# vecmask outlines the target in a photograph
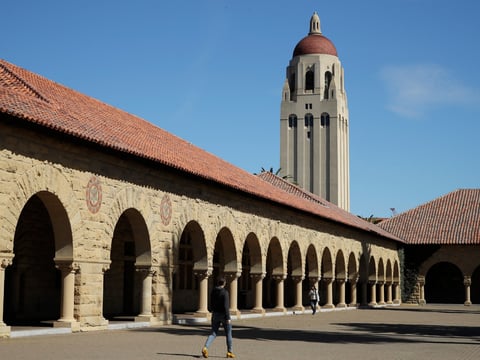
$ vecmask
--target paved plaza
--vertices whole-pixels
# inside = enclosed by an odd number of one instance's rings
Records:
[[[435,359],[480,359],[480,306],[446,305],[430,305],[421,307],[402,306],[398,307],[341,311],[323,311],[313,316],[309,313],[285,316],[271,316],[238,320],[234,320],[234,351],[238,359],[264,359],[281,360],[304,359],[356,359],[360,360],[377,359]],[[47,335],[0,339],[0,359],[88,359],[119,360],[126,359],[173,360],[201,358],[200,352],[209,330],[207,324],[197,324],[101,331],[58,335]],[[225,338],[222,331],[210,349],[210,359],[224,358],[226,353]]]

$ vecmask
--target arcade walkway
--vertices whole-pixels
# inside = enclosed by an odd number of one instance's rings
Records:
[[[234,321],[234,351],[239,359],[285,360],[298,359],[360,359],[365,360],[382,359],[436,359],[480,359],[480,306],[446,305],[429,305],[421,307],[402,306],[396,307],[342,311],[321,312],[314,316],[310,314],[243,319]],[[124,359],[175,360],[200,358],[200,351],[209,329],[204,323],[188,326],[176,325],[153,328],[136,328],[123,330],[77,333],[73,334],[34,336],[0,340],[0,358],[25,359],[37,359],[41,358],[53,360],[84,359],[120,360]],[[210,348],[210,359],[225,358],[225,339],[222,334]]]

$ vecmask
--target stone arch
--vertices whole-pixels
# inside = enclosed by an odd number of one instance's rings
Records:
[[[329,294],[329,289],[331,289],[332,282],[334,278],[334,270],[332,256],[330,249],[327,246],[323,251],[321,261],[321,278],[322,280],[319,287],[320,303],[323,306],[328,304],[326,303],[330,300],[331,294]]]
[[[49,214],[52,219],[58,219],[52,226],[56,238],[55,243],[55,256],[58,260],[67,261],[72,261],[74,257],[74,248],[75,236],[81,227],[80,214],[80,210],[74,200],[76,197],[72,188],[72,184],[62,172],[50,166],[39,165],[31,168],[21,175],[17,174],[15,181],[11,182],[9,191],[10,196],[7,202],[10,205],[3,209],[4,215],[1,219],[19,219],[20,215],[28,201],[35,195],[39,197],[45,205]],[[17,223],[11,220],[0,223],[2,230],[0,233],[0,248],[4,252],[13,252],[13,241]]]
[[[318,259],[316,250],[313,244],[310,244],[308,247],[306,257],[305,268],[305,277],[311,278],[315,278],[317,282],[320,276],[320,275]]]
[[[344,256],[343,252],[340,248],[337,252],[335,259],[335,273],[333,287],[333,303],[341,306],[345,306],[345,293],[344,293],[346,278],[347,280],[347,275]],[[341,295],[342,291],[344,294],[343,296]]]
[[[113,234],[115,229],[118,224],[118,220],[125,214],[129,214],[129,219],[132,223],[132,226],[137,226],[145,231],[141,234],[144,238],[141,240],[137,237],[139,249],[141,256],[136,260],[150,266],[152,261],[151,256],[150,234],[155,233],[155,225],[158,220],[152,207],[154,202],[150,201],[145,192],[133,187],[125,187],[117,193],[110,207],[106,212],[107,216],[107,231],[110,232],[110,239],[113,239]],[[148,238],[148,243],[146,242]]]
[[[295,306],[296,285],[297,281],[301,281],[304,275],[303,270],[303,264],[302,257],[299,245],[297,241],[292,241],[289,248],[287,258],[287,277],[285,281],[285,286],[284,297],[285,306],[290,307]]]
[[[264,268],[259,240],[255,233],[251,232],[247,236],[244,243],[242,251],[241,275],[239,279],[238,290],[238,305],[239,309],[245,308],[249,309],[254,307],[255,303],[255,285],[253,277],[255,277],[255,281],[257,281],[259,277],[263,277],[263,266]]]
[[[377,267],[376,262],[374,256],[371,256],[369,260],[368,269],[368,281],[375,282],[377,282]]]
[[[346,280],[347,276],[345,261],[344,255],[342,250],[340,248],[337,253],[335,261],[335,279],[341,279]]]
[[[386,266],[385,279],[386,282],[391,284],[392,282],[393,284],[393,278],[392,265],[390,259],[388,259],[387,262]]]
[[[214,279],[217,277],[214,275],[223,275],[226,273],[236,273],[240,270],[238,266],[237,258],[237,254],[234,240],[233,235],[229,228],[223,226],[218,233],[216,238],[213,259]],[[218,274],[215,273],[218,271]]]
[[[134,316],[140,313],[142,304],[143,282],[147,270],[150,270],[152,263],[150,240],[150,235],[144,219],[141,213],[136,209],[132,208],[128,208],[119,217],[113,233],[111,244],[110,267],[104,274],[104,293],[103,312],[105,317],[110,318],[123,315],[130,316]]]
[[[393,279],[394,283],[400,284],[400,271],[399,264],[397,260],[394,261],[393,272]]]
[[[333,264],[331,252],[328,247],[326,247],[323,252],[322,256],[321,265],[321,269],[322,279],[328,278],[331,279],[334,277],[333,268]]]
[[[386,281],[385,280],[385,272],[384,263],[382,258],[380,258],[378,262],[377,279],[377,281],[382,282]]]
[[[276,281],[283,281],[285,274],[284,268],[283,251],[280,242],[277,237],[273,237],[270,241],[268,246],[266,262],[266,274],[263,283],[263,308],[273,308],[276,304],[276,294],[277,290],[276,285]]]
[[[355,255],[352,251],[348,257],[347,270],[348,271],[347,275],[349,286],[346,287],[346,299],[350,299],[350,306],[356,307],[358,302],[357,287],[358,289],[359,272]]]
[[[62,291],[61,272],[55,267],[72,266],[73,257],[72,240],[72,233],[68,215],[60,199],[53,193],[43,190],[31,196],[25,204],[19,216],[13,237],[13,247],[14,257],[11,266],[7,268],[5,276],[5,318],[7,322],[20,320],[28,323],[45,320],[58,320],[61,314],[60,310]]]
[[[464,277],[462,272],[458,266],[450,262],[438,262],[429,268],[425,277],[425,299],[427,303],[446,303],[463,304],[465,300],[464,283]]]
[[[211,270],[209,266],[205,236],[202,228],[197,221],[191,220],[185,226],[179,238],[178,244],[174,245],[173,249],[175,269],[173,274],[172,313],[180,313],[190,311],[195,311],[198,309],[199,297],[199,284],[198,277],[208,276]]]
[[[356,282],[358,280],[359,274],[357,267],[357,264],[355,254],[352,252],[351,252],[348,259],[348,266],[347,264],[348,270],[348,278],[350,281],[354,281]]]

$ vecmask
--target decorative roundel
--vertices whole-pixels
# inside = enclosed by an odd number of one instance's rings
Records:
[[[165,226],[169,224],[171,220],[172,214],[172,204],[170,199],[168,195],[164,195],[161,201],[160,208],[160,213],[162,222]]]
[[[102,197],[102,190],[101,186],[100,181],[96,176],[92,176],[87,185],[86,194],[86,200],[88,209],[92,213],[97,213],[101,207]]]

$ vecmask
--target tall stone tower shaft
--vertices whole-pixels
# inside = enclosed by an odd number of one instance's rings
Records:
[[[282,93],[280,127],[281,136],[280,147],[280,174],[306,190],[318,195],[348,211],[350,207],[349,162],[349,117],[347,99],[344,83],[344,70],[338,57],[336,49],[332,42],[321,33],[319,16],[315,12],[310,21],[310,32],[296,46],[286,71],[286,78]]]

